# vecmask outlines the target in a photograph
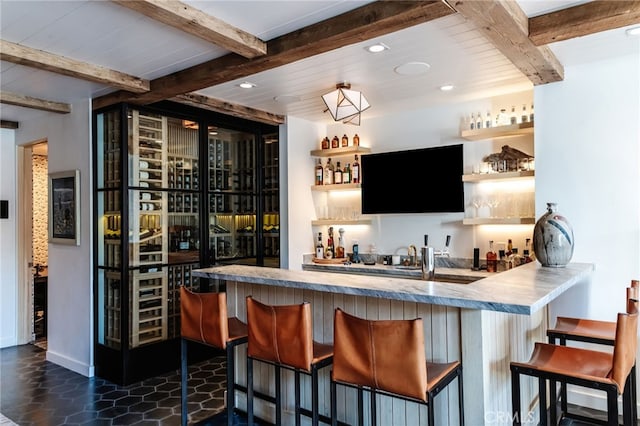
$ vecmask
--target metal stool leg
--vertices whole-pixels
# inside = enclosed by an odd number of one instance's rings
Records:
[[[181,426],[187,426],[188,422],[188,374],[187,351],[187,342],[185,339],[181,339]]]
[[[513,426],[521,426],[520,412],[521,408],[520,387],[520,375],[518,371],[511,368],[512,387],[512,420]]]
[[[279,365],[275,365],[275,389],[276,395],[275,397],[276,401],[275,405],[276,413],[276,425],[281,425],[282,423],[281,394],[281,369]]]
[[[371,389],[370,393],[371,395],[370,406],[371,404],[371,424],[372,426],[376,426],[377,424],[377,419],[376,398],[376,393],[374,389]]]
[[[300,372],[296,370],[294,373],[295,395],[295,425],[300,426],[301,422],[301,404],[300,399],[301,399],[300,395],[301,391],[300,386]]]
[[[312,426],[318,426],[319,422],[319,397],[318,392],[319,394],[318,387],[319,386],[318,379],[318,368],[314,365],[311,370],[312,386]]]
[[[247,406],[248,426],[254,426],[253,400],[254,395],[253,384],[253,360],[247,356]]]
[[[336,384],[337,383],[332,380],[330,382],[331,411],[331,425],[333,426],[337,426],[337,393]]]
[[[363,392],[362,388],[358,387],[357,391],[358,399],[358,426],[363,426],[364,422],[364,415],[363,404],[364,406],[363,399]]]
[[[546,387],[546,379],[542,377],[538,377],[539,393],[539,400],[540,426],[547,426],[548,422],[547,415]]]
[[[235,371],[234,346],[228,343],[226,347],[227,369],[226,375],[227,383],[227,426],[232,426],[235,406]]]

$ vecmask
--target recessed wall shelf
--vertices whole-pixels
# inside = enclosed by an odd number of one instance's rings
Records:
[[[465,139],[472,141],[494,139],[532,134],[534,131],[534,123],[529,122],[511,125],[494,127],[475,130],[462,130],[460,136]]]
[[[318,157],[332,157],[343,156],[351,154],[366,154],[371,152],[371,148],[360,146],[348,146],[350,147],[345,147],[326,149],[313,150],[310,152],[311,156]]]
[[[339,219],[321,219],[317,220],[312,220],[312,226],[343,225],[370,225],[373,221],[370,219],[359,219],[355,220],[343,219],[345,220]]]
[[[532,217],[505,218],[499,217],[501,218],[467,218],[463,219],[463,225],[482,225],[486,224],[490,225],[495,224],[493,225],[518,224],[535,224],[536,219]]]
[[[467,174],[462,176],[462,182],[473,182],[505,180],[525,178],[529,178],[535,175],[535,170],[526,170],[524,171],[507,172],[499,173],[471,174]]]

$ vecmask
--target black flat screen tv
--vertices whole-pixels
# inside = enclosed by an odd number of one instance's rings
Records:
[[[464,188],[462,180],[463,168],[463,145],[455,145],[363,155],[361,160],[362,180],[361,186],[362,196],[362,214],[421,213],[447,213],[464,211]]]

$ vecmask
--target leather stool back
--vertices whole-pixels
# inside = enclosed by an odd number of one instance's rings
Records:
[[[295,409],[296,425],[300,425],[300,414],[310,415],[314,426],[318,425],[320,418],[327,420],[326,416],[320,416],[318,398],[318,370],[331,364],[334,350],[331,345],[321,344],[313,341],[313,332],[311,306],[308,302],[294,305],[266,305],[248,296],[246,299],[248,330],[247,369],[247,409],[249,426],[253,424],[253,359],[275,365],[276,393],[275,398],[260,397],[274,402],[276,406],[276,425],[282,424],[281,412],[280,367],[294,370],[295,384]],[[312,411],[302,409],[300,405],[300,372],[310,374],[312,381]]]
[[[246,343],[248,339],[247,325],[235,317],[228,318],[226,293],[195,293],[181,285],[180,290],[181,324],[181,397],[182,409],[181,414],[183,426],[188,423],[187,396],[187,341],[192,341],[226,351],[227,371],[227,424],[231,426],[233,422],[235,399],[235,347],[240,344]]]
[[[462,383],[462,367],[459,361],[448,363],[428,363],[426,360],[423,322],[421,318],[409,320],[366,320],[346,313],[339,308],[334,311],[334,357],[331,388],[333,425],[337,425],[336,392],[336,384],[358,388],[358,422],[362,425],[363,413],[363,389],[368,389],[371,393],[371,414],[372,424],[376,425],[376,393],[427,404],[429,425],[434,425],[433,398],[454,379],[458,377],[460,423],[464,425],[463,412]]]

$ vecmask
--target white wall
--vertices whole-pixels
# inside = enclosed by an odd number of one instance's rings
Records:
[[[14,130],[6,129],[0,129],[0,173],[0,200],[9,200],[9,219],[0,219],[0,348],[17,345],[17,301],[18,297],[17,278],[17,252],[16,187],[16,168],[17,161]]]
[[[71,113],[67,115],[45,114],[39,119],[21,123],[20,128],[15,132],[16,143],[20,145],[43,139],[48,141],[49,154],[48,169],[49,173],[80,169],[80,246],[49,244],[48,293],[48,342],[47,359],[86,376],[93,376],[93,360],[92,237],[92,205],[91,198],[92,190],[91,167],[91,105],[89,100],[73,103]]]

